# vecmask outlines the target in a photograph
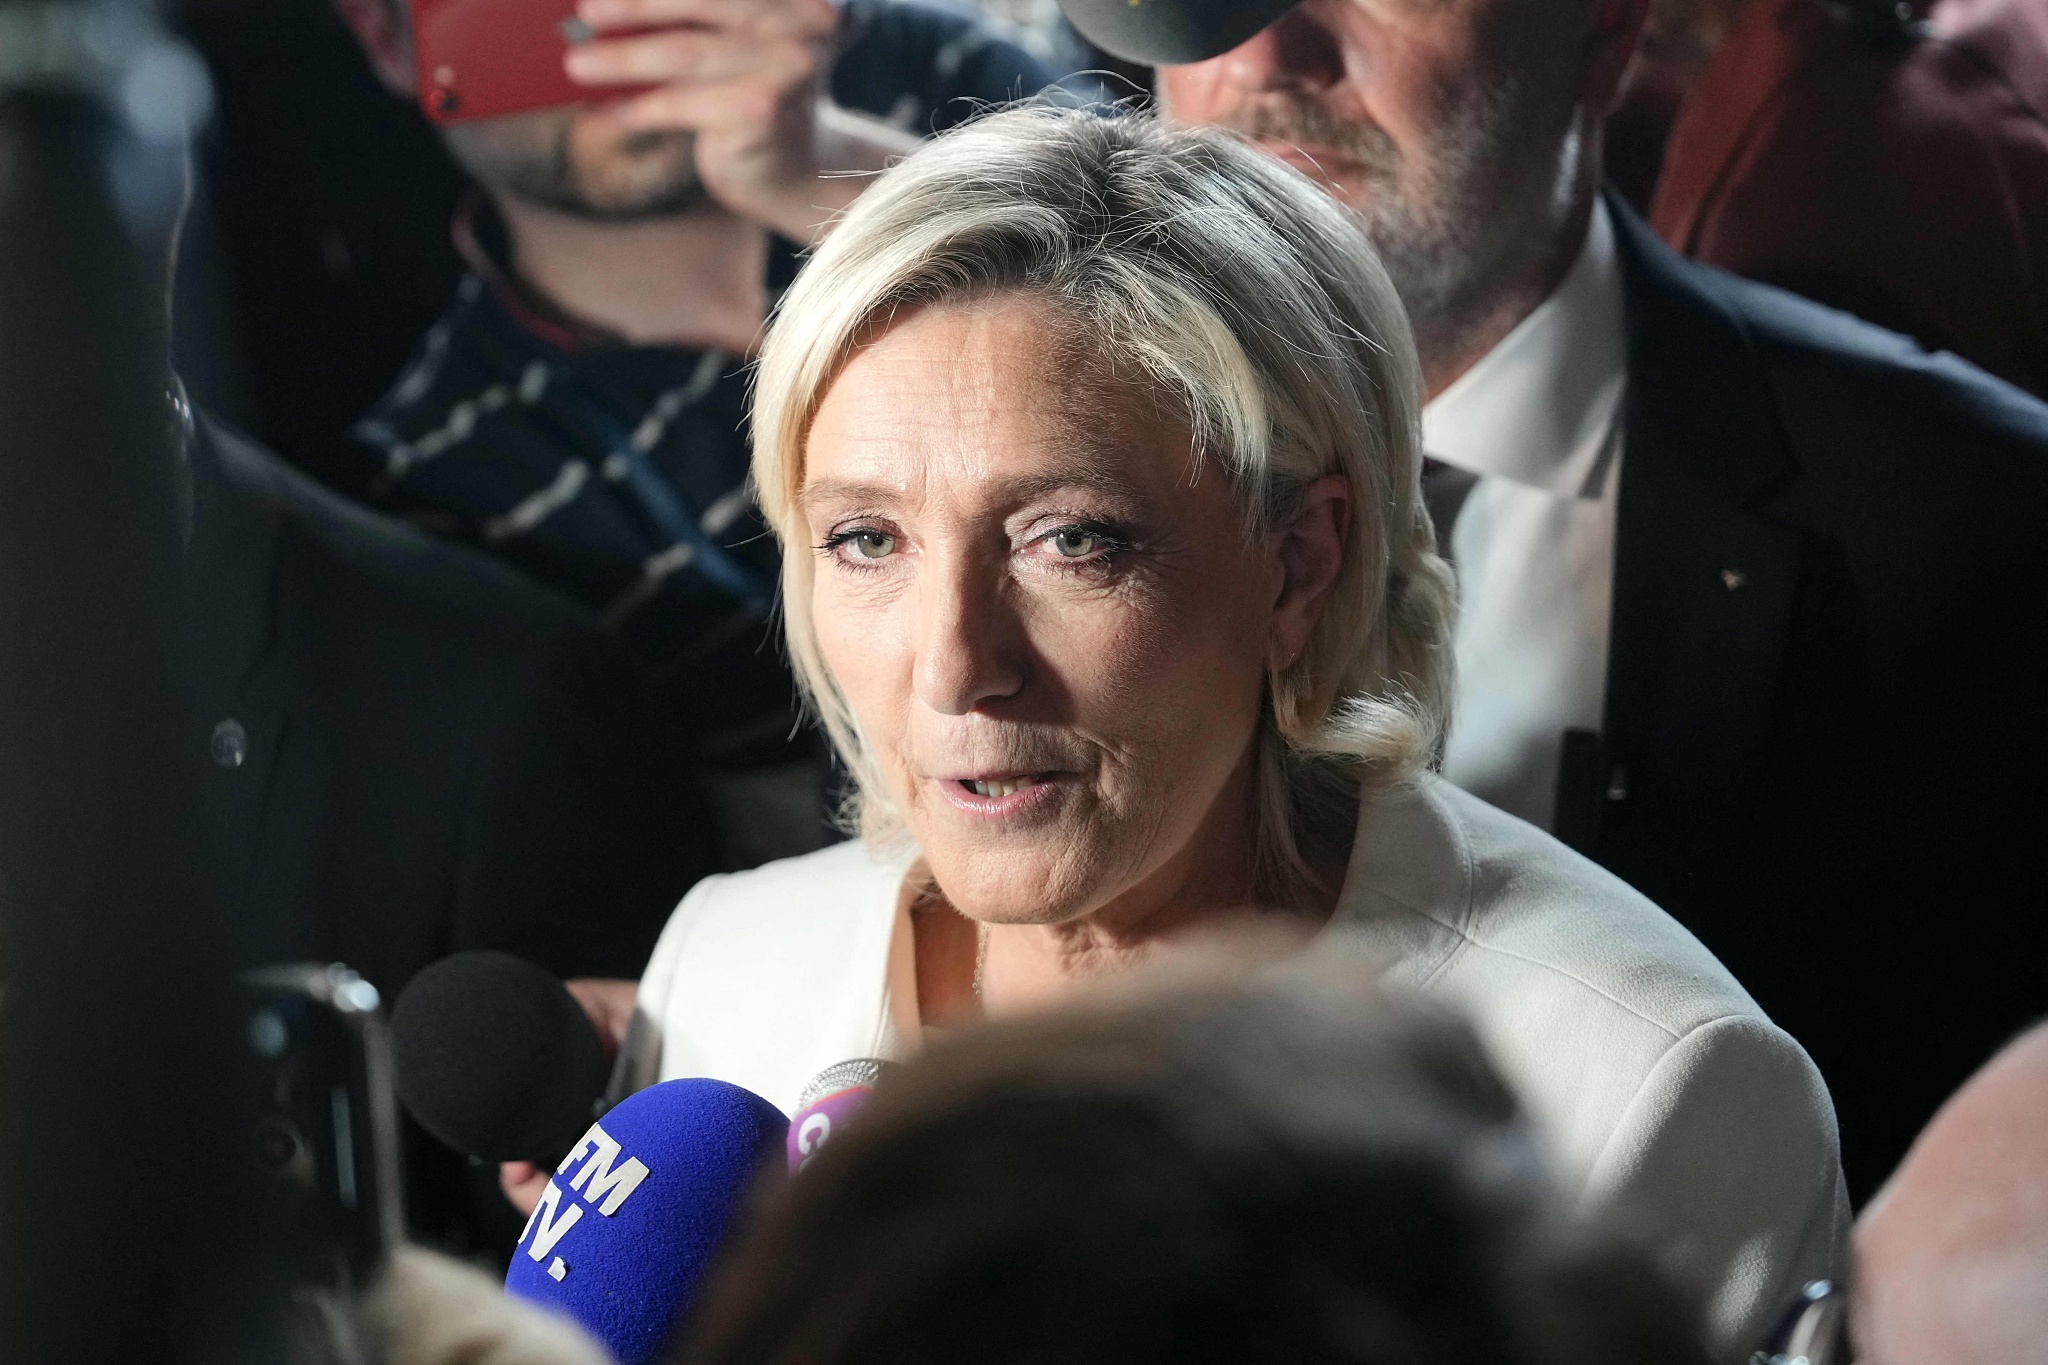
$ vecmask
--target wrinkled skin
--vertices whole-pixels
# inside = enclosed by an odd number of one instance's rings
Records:
[[[1223,470],[1196,462],[1188,432],[1134,387],[1079,375],[1056,339],[1074,326],[1046,304],[1014,296],[911,313],[859,349],[828,389],[809,434],[800,507],[816,563],[811,608],[825,663],[854,711],[946,899],[968,918],[1019,934],[991,934],[989,964],[1013,984],[1064,971],[1227,907],[1241,909],[1250,895],[1252,759],[1267,669],[1298,658],[1340,568],[1351,494],[1341,475],[1317,482],[1296,525],[1251,544]]]

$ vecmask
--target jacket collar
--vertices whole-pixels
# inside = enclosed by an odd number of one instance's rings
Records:
[[[1576,260],[1552,294],[1422,410],[1424,451],[1432,458],[1476,475],[1505,479],[1564,498],[1601,496],[1611,437],[1626,381],[1622,284],[1610,213],[1597,204]]]
[[[1765,753],[1801,565],[1803,535],[1771,511],[1774,495],[1794,483],[1798,469],[1758,343],[1735,305],[1741,282],[1676,256],[1626,206],[1610,198],[1623,265],[1629,372],[1621,485],[1618,496],[1613,619],[1605,716],[1597,751],[1559,796],[1559,833],[1657,897],[1659,875],[1690,876],[1653,851],[1673,844],[1673,821],[1706,828],[1737,823]],[[1687,848],[1707,847],[1711,839],[1679,840]]]
[[[1647,449],[1658,479],[1668,479],[1728,502],[1746,505],[1790,476],[1794,468],[1790,448],[1755,342],[1728,294],[1741,285],[1731,277],[1683,258],[1666,246],[1618,195],[1607,196],[1622,265],[1629,379],[1625,411],[1630,465],[1638,463],[1636,450]]]

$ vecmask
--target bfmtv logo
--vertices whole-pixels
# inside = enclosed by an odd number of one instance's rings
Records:
[[[583,1219],[587,1207],[608,1218],[618,1213],[651,1172],[637,1157],[618,1161],[623,1154],[622,1145],[605,1132],[601,1124],[594,1124],[558,1166],[555,1178],[550,1180],[523,1230],[519,1244],[534,1263],[548,1262],[560,1240]],[[554,1255],[545,1272],[557,1282],[563,1281],[570,1270],[565,1258]],[[577,1198],[565,1194],[560,1181],[573,1167],[577,1168],[567,1187]]]

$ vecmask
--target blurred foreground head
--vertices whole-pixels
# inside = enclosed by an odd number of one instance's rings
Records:
[[[394,1255],[362,1307],[358,1321],[359,1347],[366,1357],[383,1365],[610,1365],[604,1351],[571,1321],[505,1295],[497,1280],[460,1261],[419,1248],[403,1246]]]
[[[1902,1365],[1937,1361],[1947,1365],[2008,1365],[2048,1361],[2048,1024],[2038,1025],[1994,1058],[1953,1096],[1922,1133],[1898,1170],[1860,1220],[1855,1240],[1856,1274],[1851,1326],[1862,1365]]]
[[[873,1104],[774,1200],[729,1261],[681,1358],[698,1365],[936,1362],[1358,1362],[1362,1365],[1590,1365],[1701,1361],[1692,1318],[1630,1253],[1557,1210],[1512,1098],[1465,1026],[1296,967],[1248,989],[1202,983],[989,1028],[934,1052],[885,1083]]]

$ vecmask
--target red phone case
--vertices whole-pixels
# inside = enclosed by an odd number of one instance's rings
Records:
[[[577,0],[411,0],[421,107],[434,123],[451,124],[544,108],[618,98],[649,87],[589,87],[572,82],[563,69],[563,57],[571,42],[590,36],[575,16]]]

